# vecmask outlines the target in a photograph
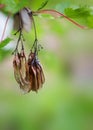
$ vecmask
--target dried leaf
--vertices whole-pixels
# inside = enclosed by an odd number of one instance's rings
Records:
[[[38,62],[37,67],[40,71],[41,79],[42,85],[45,81],[45,77],[43,71],[43,70],[40,64]]]
[[[30,87],[30,83],[27,79],[26,81],[27,77],[26,79],[26,72],[27,74],[26,69],[26,58],[23,51],[22,53],[21,51],[20,55],[19,53],[15,55],[13,62],[14,71],[14,75],[15,79],[16,80],[20,87],[24,92],[28,92]]]

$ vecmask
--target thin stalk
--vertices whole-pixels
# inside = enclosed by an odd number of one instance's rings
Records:
[[[21,15],[20,17],[20,37],[22,50],[24,50],[24,45],[23,44],[24,38],[22,32],[23,26],[22,28],[22,24]]]
[[[14,51],[15,53],[19,51],[18,50],[19,43],[21,39],[21,29],[20,31],[19,38],[18,38],[16,47]]]
[[[14,34],[15,36],[18,32],[19,34],[19,36],[16,47],[13,53],[19,52],[18,51],[19,42],[21,41],[21,46],[23,51],[24,49],[23,42],[24,40],[22,32],[23,27],[22,26],[22,22],[20,12],[19,14],[19,20],[20,18],[19,23],[19,27],[18,31]]]
[[[82,29],[86,29],[86,27],[79,24],[65,15],[55,10],[50,9],[52,10],[48,9],[50,10],[47,9],[45,10],[40,10],[36,12],[32,12],[35,14],[48,14],[55,15],[57,17],[62,17],[62,16],[66,19],[74,24]]]
[[[33,24],[35,37],[34,43],[32,47],[32,50],[34,48],[36,50],[34,50],[37,56],[37,47],[38,49],[37,44],[37,40],[38,42],[37,37],[37,32],[35,22],[33,16],[32,17]]]
[[[37,38],[37,33],[36,28],[35,21],[32,15],[32,20],[34,28],[35,38],[36,40]]]

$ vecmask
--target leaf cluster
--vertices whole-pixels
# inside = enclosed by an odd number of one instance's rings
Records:
[[[64,11],[66,15],[67,16],[74,19],[80,23],[83,24],[89,28],[93,28],[93,21],[92,23],[93,19],[93,9],[91,7],[83,6],[82,7],[74,8],[76,9],[72,8],[66,8]]]

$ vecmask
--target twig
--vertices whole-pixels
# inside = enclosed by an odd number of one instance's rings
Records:
[[[36,14],[46,14],[44,13],[54,15],[57,17],[62,17],[62,16],[66,19],[74,24],[82,29],[86,29],[86,27],[79,24],[65,15],[55,10],[51,10],[53,9],[49,10],[51,9],[48,10],[48,9],[44,10],[40,10],[36,12],[33,13]]]
[[[35,21],[33,17],[32,15],[32,17],[33,27],[34,27],[35,39],[37,39],[37,33],[36,28]]]
[[[4,4],[0,4],[0,9],[5,7],[5,5]]]

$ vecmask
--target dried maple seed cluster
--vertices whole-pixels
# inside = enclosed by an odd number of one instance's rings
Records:
[[[37,92],[39,88],[41,88],[45,81],[45,79],[42,67],[39,62],[37,57],[39,49],[39,47],[37,37],[35,23],[33,18],[31,14],[30,16],[29,13],[27,9],[25,8],[19,12],[19,28],[17,32],[18,34],[19,32],[19,37],[17,42],[16,49],[14,51],[14,57],[13,61],[14,73],[15,80],[16,80],[20,87],[20,89],[21,89],[26,93],[32,91],[30,90],[35,91]],[[23,33],[22,35],[23,27],[25,30],[25,22],[22,16],[24,15],[23,14],[28,16],[26,17],[31,17],[31,21],[33,21],[34,29],[35,33],[35,37],[34,44],[33,43],[29,56],[28,54],[28,58],[27,60],[25,55],[23,41],[24,43]],[[19,45],[20,42],[21,44],[21,49],[20,54],[18,50]],[[26,21],[26,26],[28,26],[27,28],[29,28],[29,22],[28,24]]]
[[[42,87],[42,86],[45,81],[45,79],[43,71],[41,66],[37,58],[36,59],[36,54],[32,52],[29,54],[28,61],[28,73],[29,71],[28,77],[29,75],[29,79],[31,82],[31,86],[32,86],[31,90],[36,91],[41,87]]]
[[[32,52],[31,51],[28,57],[28,60],[26,60],[26,56],[25,55],[24,50],[21,50],[21,52],[16,54],[15,54],[13,62],[14,71],[14,75],[16,80],[20,87],[20,89],[21,89],[25,92],[35,91],[37,92],[38,89],[41,88],[45,81],[45,79],[43,71],[41,66],[39,62],[36,57],[36,54]]]
[[[30,87],[29,84],[28,80],[27,79],[27,73],[26,75],[27,71],[27,67],[26,58],[23,50],[19,53],[15,54],[13,62],[14,71],[14,75],[17,82],[20,86],[20,88],[27,92],[28,92]]]

